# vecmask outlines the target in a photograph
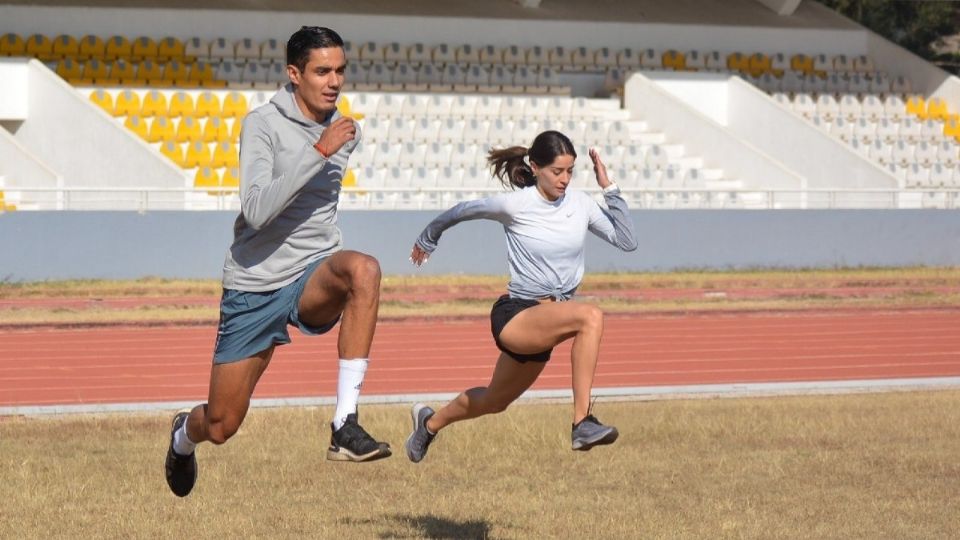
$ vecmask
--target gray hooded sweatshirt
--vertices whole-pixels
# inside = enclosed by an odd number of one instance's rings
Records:
[[[234,240],[226,255],[222,282],[224,288],[256,292],[275,290],[296,280],[310,263],[339,251],[341,247],[341,236],[337,223],[337,203],[349,156],[360,140],[360,128],[353,139],[327,160],[313,147],[327,126],[341,115],[336,111],[321,124],[305,118],[295,101],[292,84],[287,84],[267,103],[250,112],[243,120],[240,142],[240,191],[241,211],[234,225]]]

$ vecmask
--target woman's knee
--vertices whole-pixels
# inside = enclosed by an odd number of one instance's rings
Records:
[[[602,310],[596,306],[587,304],[581,307],[580,317],[581,327],[583,329],[598,329],[602,331],[604,315]]]

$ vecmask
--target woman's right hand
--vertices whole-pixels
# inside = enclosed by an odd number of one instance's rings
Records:
[[[424,250],[418,245],[414,244],[409,260],[416,266],[419,267],[423,264],[427,262],[430,254]]]

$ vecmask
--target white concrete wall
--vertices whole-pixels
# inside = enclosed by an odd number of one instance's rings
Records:
[[[909,79],[913,85],[913,91],[928,97],[936,96],[946,100],[950,106],[950,112],[955,113],[960,112],[960,79],[942,70],[933,64],[905,49],[872,32],[867,31],[868,54],[872,57],[878,68],[896,75],[902,75]]]
[[[740,180],[745,188],[762,188],[800,189],[804,187],[805,179],[762,152],[751,142],[726,128],[719,121],[726,113],[723,106],[714,99],[705,100],[708,110],[703,111],[673,94],[652,79],[661,74],[635,73],[627,81],[625,91],[625,106],[630,112],[632,118],[645,120],[653,130],[665,132],[669,141],[681,141],[690,155],[703,156],[706,167],[718,167],[723,169],[725,178]],[[691,84],[680,84],[688,97],[697,89]],[[715,75],[704,89],[716,88],[717,80]]]
[[[436,44],[451,44],[540,46],[642,48],[739,52],[795,52],[856,55],[867,52],[862,30],[794,28],[763,28],[743,26],[720,26],[529,20],[414,17],[293,12],[233,11],[75,7],[53,7],[0,5],[0,33],[16,32],[22,35],[41,33],[52,37],[61,33],[78,36],[90,33],[107,37],[116,33],[132,38],[142,35],[158,38],[169,35],[183,39],[198,36],[207,39],[222,37],[233,40],[247,37],[257,40],[272,38],[284,40],[303,24],[316,24],[335,28],[346,40],[356,43],[367,41]],[[821,11],[819,16],[836,17],[830,13]]]
[[[730,130],[807,179],[807,187],[815,189],[838,188],[897,188],[897,181],[892,175],[872,161],[853,150],[839,139],[819,129],[795,113],[781,106],[763,92],[736,76],[729,78],[728,95],[729,99],[728,124]]]
[[[654,71],[642,73],[647,77],[654,81],[662,88],[719,124],[726,126],[728,122],[728,75],[716,73],[688,73]]]
[[[51,209],[60,208],[61,198],[55,193],[41,193],[35,192],[21,193],[18,188],[55,188],[62,185],[62,176],[48,167],[19,143],[14,136],[4,129],[0,128],[0,177],[3,181],[0,185],[0,189],[6,192],[7,202],[15,204],[22,209],[31,209],[40,208]]]
[[[26,119],[28,112],[28,72],[26,64],[22,61],[0,58],[0,121],[20,121]]]
[[[184,172],[128,130],[38,61],[32,59],[28,62],[29,80],[29,115],[14,135],[21,144],[51,168],[62,172],[64,185],[72,187],[138,186],[183,188],[186,184]]]

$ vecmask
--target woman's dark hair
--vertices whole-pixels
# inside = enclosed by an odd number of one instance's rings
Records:
[[[334,31],[328,28],[315,26],[303,26],[288,39],[286,50],[287,64],[296,66],[302,72],[305,68],[312,50],[319,48],[343,47],[344,43],[341,37]]]
[[[486,160],[494,175],[498,178],[504,186],[512,188],[521,188],[536,185],[536,178],[529,164],[524,161],[524,157],[529,157],[529,161],[539,167],[549,166],[559,156],[564,155],[577,156],[573,144],[568,137],[558,131],[545,131],[538,135],[529,149],[521,146],[516,146],[500,149],[491,149]]]

